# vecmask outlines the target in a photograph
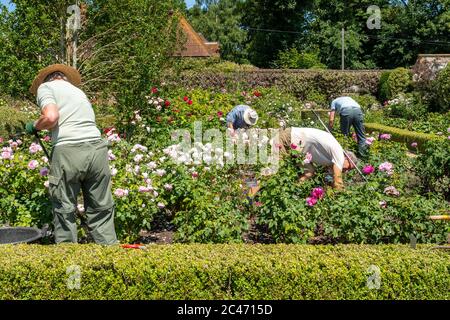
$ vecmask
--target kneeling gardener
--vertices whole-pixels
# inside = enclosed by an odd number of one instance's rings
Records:
[[[94,112],[90,103],[84,92],[78,88],[81,82],[81,77],[77,70],[66,65],[55,64],[41,70],[34,80],[30,90],[32,94],[37,96],[37,102],[41,110],[41,116],[36,122],[26,124],[26,133],[33,134],[40,130],[51,130],[53,147],[50,161],[49,190],[53,210],[55,243],[68,242],[77,243],[77,226],[76,222],[77,198],[81,188],[83,193],[85,210],[87,218],[87,225],[96,243],[109,245],[117,243],[114,225],[114,204],[111,191],[111,178],[108,160],[107,147],[107,142],[101,138],[100,132],[96,126]]]

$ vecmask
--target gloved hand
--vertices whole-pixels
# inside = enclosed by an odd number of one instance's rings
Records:
[[[33,135],[39,131],[35,128],[35,127],[33,122],[28,122],[25,127],[26,134],[27,133],[31,135]]]

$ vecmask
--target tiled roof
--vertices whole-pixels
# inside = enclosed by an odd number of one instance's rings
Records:
[[[186,41],[184,45],[182,50],[180,50],[174,54],[175,56],[188,57],[216,57],[220,56],[219,43],[215,42],[209,42],[201,35],[197,33],[185,18],[181,16],[179,24],[181,29],[185,36]]]

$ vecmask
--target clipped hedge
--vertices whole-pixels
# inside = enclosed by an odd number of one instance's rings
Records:
[[[289,70],[268,69],[262,70],[228,73],[208,72],[184,72],[179,76],[165,82],[173,87],[198,88],[220,90],[225,88],[231,90],[246,90],[250,88],[278,86],[281,89],[291,93],[302,99],[306,99],[311,91],[316,91],[324,94],[328,97],[341,94],[343,90],[348,88],[354,85],[359,86],[362,90],[374,95],[378,92],[378,87],[381,71],[348,71],[326,70]]]
[[[383,125],[376,123],[365,123],[365,127],[367,132],[373,132],[386,133],[391,134],[391,139],[394,141],[407,143],[408,147],[413,142],[417,142],[419,148],[421,148],[426,142],[434,140],[439,139],[439,137],[435,135],[418,132],[415,132],[407,130]]]
[[[450,261],[448,252],[435,250],[432,246],[419,245],[415,250],[407,246],[393,245],[370,246],[366,245],[314,246],[302,245],[189,245],[149,246],[147,250],[128,250],[117,247],[103,247],[95,245],[69,245],[49,246],[27,245],[12,246],[0,246],[0,299],[222,299],[450,299]]]

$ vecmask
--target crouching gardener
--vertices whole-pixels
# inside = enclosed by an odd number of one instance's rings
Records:
[[[236,130],[241,129],[247,129],[256,124],[258,120],[258,115],[256,111],[251,108],[247,105],[238,105],[229,112],[226,117],[227,127],[232,130],[232,134],[234,135]]]
[[[44,129],[51,130],[53,145],[49,178],[49,191],[53,210],[55,243],[68,242],[77,243],[77,226],[76,222],[77,196],[82,189],[88,228],[97,244],[117,244],[114,222],[114,205],[110,187],[111,177],[108,161],[107,142],[101,138],[100,132],[96,126],[94,111],[85,93],[78,88],[81,82],[81,77],[77,70],[66,65],[56,64],[41,70],[34,80],[30,90],[32,94],[37,96],[37,102],[41,110],[41,116],[36,122],[26,124],[26,132],[31,134]]]
[[[278,146],[280,150],[280,156],[287,155],[287,150],[294,149],[299,151],[310,158],[310,162],[303,164],[305,170],[304,174],[300,177],[300,181],[304,181],[309,179],[314,176],[315,171],[314,164],[331,168],[333,173],[333,187],[337,189],[343,189],[344,186],[341,173],[356,168],[353,164],[357,164],[357,158],[351,151],[346,152],[353,162],[346,158],[343,148],[335,138],[329,133],[322,130],[311,128],[302,128],[294,127],[281,130],[278,136]]]

